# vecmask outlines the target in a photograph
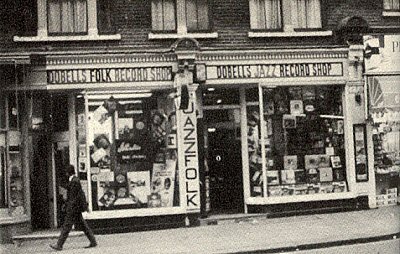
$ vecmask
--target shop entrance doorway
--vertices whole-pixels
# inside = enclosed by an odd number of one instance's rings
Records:
[[[208,174],[209,184],[208,193],[206,193],[209,197],[210,214],[221,214],[242,213],[244,210],[243,185],[243,178],[241,148],[240,110],[239,103],[239,94],[237,89],[223,89],[225,88],[212,89],[208,88],[203,94],[204,114],[205,157],[208,168],[207,176]]]
[[[46,229],[51,227],[50,210],[51,201],[48,183],[49,179],[49,167],[48,140],[47,135],[40,133],[33,133],[30,137],[32,150],[30,178],[31,206],[31,221],[32,229],[35,230]]]
[[[237,139],[236,130],[234,129],[220,128],[208,128],[209,131],[208,136],[208,153],[207,158],[209,169],[210,188],[209,191],[211,213],[239,213],[243,212],[243,189],[242,172],[241,149],[240,140]]]
[[[58,186],[66,186],[68,180],[64,173],[64,169],[69,164],[69,138],[68,131],[69,127],[68,118],[68,98],[66,95],[44,94],[33,94],[31,98],[32,124],[30,127],[30,142],[29,146],[31,150],[30,157],[30,185],[31,225],[33,230],[40,230],[54,228],[62,224],[63,216],[63,210],[62,206],[63,200]]]
[[[57,132],[53,134],[52,141],[52,148],[53,170],[53,174],[55,177],[53,184],[53,193],[55,202],[52,208],[53,212],[52,213],[54,227],[59,227],[63,224],[65,216],[65,201],[66,187],[68,183],[65,173],[66,166],[70,164],[69,161],[69,132]]]

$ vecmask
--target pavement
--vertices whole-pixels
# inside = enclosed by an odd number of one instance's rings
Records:
[[[89,249],[82,248],[88,244],[88,240],[83,236],[68,238],[61,253],[101,253],[108,254],[139,253],[143,254],[168,253],[188,253],[192,254],[227,253],[277,253],[295,251],[304,251],[339,246],[372,242],[394,239],[400,237],[400,206],[382,207],[375,209],[357,211],[272,218],[260,217],[248,217],[244,220],[237,219],[230,223],[219,223],[215,225],[127,233],[119,234],[97,235],[98,247]],[[55,243],[55,239],[42,239],[33,241],[27,241],[18,246],[14,244],[0,246],[0,253],[4,254],[45,253],[55,252],[49,248],[49,243]]]

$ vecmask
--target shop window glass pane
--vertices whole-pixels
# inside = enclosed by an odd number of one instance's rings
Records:
[[[229,89],[219,88],[209,87],[209,88],[203,90],[203,104],[206,105],[239,105],[239,90],[237,89]]]
[[[93,210],[131,209],[179,206],[179,186],[177,174],[177,147],[168,145],[167,138],[176,135],[176,122],[174,102],[166,93],[153,91],[152,93],[111,94],[89,98],[89,108],[87,145],[89,145],[90,167],[92,184]],[[82,121],[78,119],[78,136],[81,128]],[[78,139],[80,144],[84,143],[85,138]],[[83,144],[82,150],[86,149]]]
[[[10,198],[9,203],[10,201],[10,209],[12,216],[19,216],[24,214],[24,200],[23,183],[22,168],[21,155],[19,151],[13,149],[13,150],[9,152],[9,162],[10,182],[9,187],[10,195],[9,193]]]
[[[260,110],[258,100],[258,88],[246,90],[246,96],[247,124],[247,132],[248,154],[249,165],[250,187],[250,194],[253,198],[258,196],[262,197],[264,192],[263,188],[263,184],[264,178],[262,168],[262,152],[260,140],[261,136],[261,131]]]
[[[263,135],[265,148],[267,179],[267,196],[304,195],[311,194],[341,192],[347,191],[344,139],[344,118],[340,116],[342,87],[325,88],[310,86],[302,87],[281,87],[273,89],[263,88],[263,115],[265,126]],[[339,95],[333,96],[331,91],[336,91]],[[330,105],[331,109],[326,109],[324,105]],[[333,97],[328,99],[327,93]]]
[[[5,136],[4,134],[0,134],[0,208],[6,207],[6,166],[5,147]]]
[[[7,110],[6,107],[6,96],[0,95],[0,129],[5,129],[6,127],[6,120],[7,122],[6,115]]]
[[[21,107],[18,96],[16,94],[12,93],[8,95],[8,106],[9,128],[12,129],[18,129],[19,127],[20,113]]]
[[[395,193],[399,193],[400,189],[399,173],[400,171],[400,124],[398,120],[383,121],[385,122],[379,121],[375,122],[373,126],[374,163],[375,176],[376,180],[376,187],[377,201],[377,205],[380,206],[385,205],[384,199],[388,202],[389,198],[391,203],[396,203]],[[393,117],[388,117],[388,119],[396,119]]]

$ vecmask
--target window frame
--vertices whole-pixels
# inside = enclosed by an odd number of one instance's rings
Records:
[[[384,7],[388,4],[385,3],[388,1],[390,1],[392,6],[393,6],[393,2],[394,0],[383,0],[382,3],[382,16],[387,17],[400,17],[400,0],[399,3],[399,7],[396,9],[392,8],[388,9]]]
[[[185,37],[186,38],[218,38],[218,33],[213,31],[213,24],[211,16],[212,16],[210,6],[212,4],[212,0],[207,0],[208,6],[208,13],[209,29],[205,30],[190,31],[187,26],[186,13],[187,15],[186,8],[186,0],[175,0],[176,7],[175,8],[176,21],[175,19],[176,25],[176,31],[157,31],[153,30],[149,34],[148,39],[177,39]],[[152,8],[151,12],[152,16],[154,11]],[[152,0],[153,2],[158,0]]]
[[[48,36],[56,36],[69,35],[67,36],[74,35],[86,35],[88,34],[89,24],[88,25],[89,21],[88,18],[89,14],[88,3],[90,0],[83,0],[85,2],[86,8],[86,20],[85,31],[83,32],[74,32],[76,31],[68,32],[63,32],[61,31],[57,32],[53,32],[49,31],[50,23],[50,21],[48,13],[50,12],[49,7],[50,9],[50,1],[55,1],[53,0],[47,0],[46,3],[46,10],[47,16],[46,14],[47,22],[47,30]],[[82,0],[59,0],[60,4],[63,2],[70,1],[74,3],[75,3]],[[76,20],[75,13],[74,11],[73,24]],[[61,11],[60,14],[62,15]],[[60,19],[62,20],[61,16]],[[97,7],[97,2],[96,5]]]
[[[295,19],[291,14],[293,10],[294,6],[292,3],[295,0],[281,0],[281,24],[281,29],[256,29],[252,28],[250,23],[250,30],[247,35],[251,38],[264,37],[311,37],[326,36],[330,36],[333,34],[332,31],[327,31],[323,29],[322,15],[321,0],[320,0],[320,18],[319,22],[321,27],[315,28],[312,27],[308,28],[295,28]],[[258,17],[251,18],[253,15],[257,15],[254,9],[254,3],[251,3],[256,0],[249,0],[249,11],[251,19],[258,19]]]
[[[37,0],[38,20],[37,31],[37,35],[33,36],[14,36],[14,42],[32,42],[55,41],[92,41],[101,40],[105,41],[110,40],[121,40],[121,34],[99,34],[97,17],[98,13],[97,8],[98,4],[98,0],[87,0],[87,33],[83,34],[66,34],[54,35],[48,32],[48,25],[47,4],[48,0]]]

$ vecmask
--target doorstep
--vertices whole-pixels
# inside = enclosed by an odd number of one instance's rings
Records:
[[[51,239],[56,239],[59,237],[61,228],[56,230],[51,230],[35,231],[28,234],[22,235],[13,236],[12,238],[13,242],[19,246],[24,242],[29,241],[33,241]],[[74,230],[69,233],[69,237],[77,237],[82,236],[85,234],[81,231],[74,231]]]

